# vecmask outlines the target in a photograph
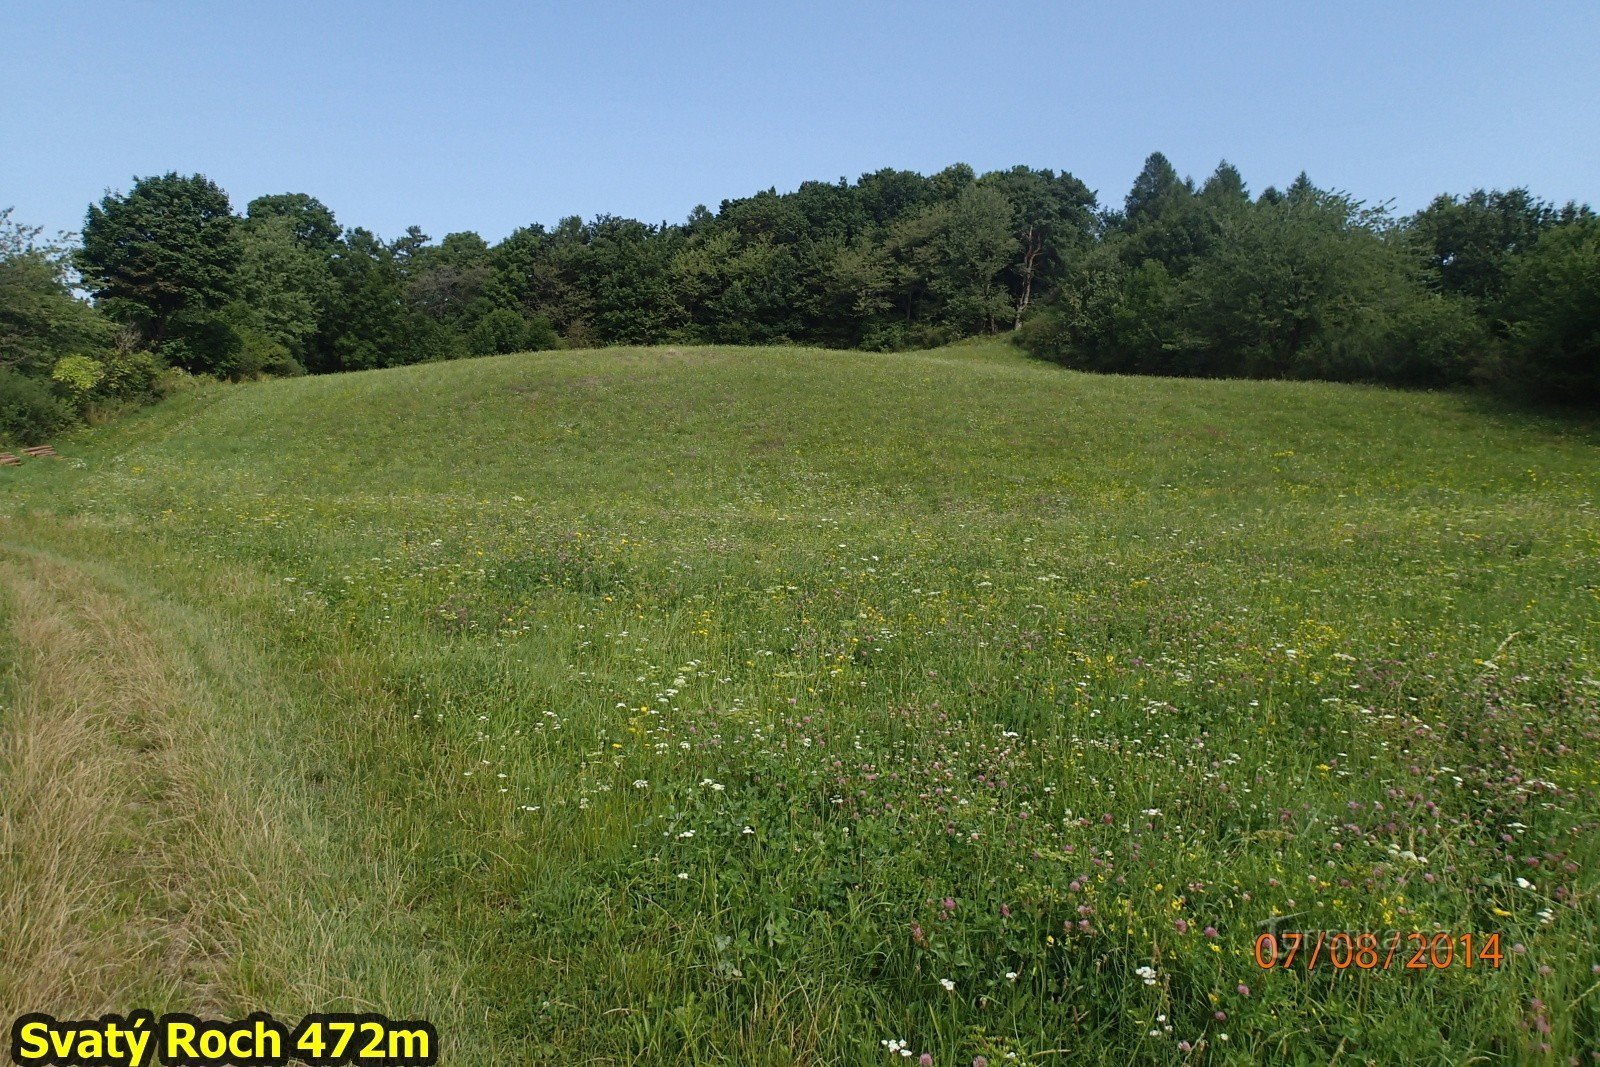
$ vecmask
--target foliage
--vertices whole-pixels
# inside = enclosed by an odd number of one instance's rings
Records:
[[[127,195],[110,194],[88,210],[76,263],[106,314],[138,328],[147,341],[159,344],[171,339],[186,341],[185,357],[202,361],[217,351],[213,342],[196,336],[209,330],[208,316],[220,308],[232,293],[239,250],[235,237],[236,223],[226,193],[203,175],[182,176],[172,173],[136,180]]]
[[[30,445],[42,442],[72,423],[74,415],[67,405],[61,402],[44,382],[7,367],[0,367],[0,441]]]
[[[96,388],[96,399],[112,402],[131,401],[137,403],[158,399],[161,394],[161,376],[164,366],[151,350],[138,346],[133,335],[123,334],[112,347],[101,354],[99,360],[104,374]]]
[[[1504,310],[1509,337],[1503,371],[1512,386],[1533,395],[1570,404],[1600,407],[1600,220],[1588,216],[1548,229],[1527,253],[1516,260],[1508,272]]]
[[[1021,166],[980,174],[960,163],[930,175],[887,170],[698,207],[679,225],[606,216],[523,226],[495,245],[469,230],[435,241],[416,226],[390,241],[358,227],[342,231],[330,208],[304,192],[259,197],[236,219],[223,192],[201,175],[146,178],[90,210],[77,262],[104,315],[135,326],[171,365],[224,376],[372,369],[562,345],[811,342],[876,350],[908,349],[1008,330],[1033,354],[1088,370],[1193,376],[1316,378],[1427,387],[1479,385],[1587,401],[1582,271],[1545,292],[1529,278],[1563,268],[1528,263],[1543,236],[1593,217],[1585,206],[1553,207],[1522,189],[1444,196],[1404,220],[1315,185],[1305,173],[1252,199],[1242,173],[1224,160],[1198,187],[1159,152],[1150,155],[1118,210],[1098,210],[1096,195],[1069,173]],[[62,291],[63,261],[30,251],[0,264],[0,362],[27,351],[37,374],[63,355],[105,347],[104,320]]]
[[[1464,197],[1442,195],[1411,219],[1410,231],[1424,254],[1440,291],[1457,294],[1491,305],[1502,297],[1508,267],[1518,253],[1532,248],[1542,230],[1554,222],[1558,213],[1521,188],[1504,192],[1477,190]]]
[[[305,373],[303,367],[295,358],[290,349],[272,334],[252,325],[245,324],[234,328],[235,344],[226,360],[218,364],[216,369],[235,382],[263,377],[291,377]]]
[[[1252,204],[1237,170],[1223,162],[1196,194],[1159,154],[1152,156],[1101,244],[1068,268],[1052,297],[1017,338],[1036,355],[1084,369],[1220,377],[1295,377],[1433,387],[1464,384],[1503,364],[1497,319],[1504,273],[1520,261],[1528,234],[1562,217],[1582,218],[1579,208],[1557,213],[1521,194],[1477,194],[1460,203],[1445,197],[1411,220],[1398,220],[1337,193],[1320,190],[1302,173],[1283,194],[1270,189]]]
[[[49,376],[65,391],[73,407],[81,407],[106,375],[105,367],[99,361],[83,355],[70,355],[58,359]]]
[[[124,336],[97,308],[73,295],[72,252],[61,242],[41,241],[40,229],[13,222],[10,209],[0,210],[0,371],[4,371],[0,434],[36,443],[100,407],[153,398],[156,361],[132,337]]]
[[[293,358],[306,356],[334,298],[334,283],[327,250],[297,235],[293,218],[281,216],[247,220],[238,229],[239,260],[232,289],[231,318],[243,319],[286,351]]]
[[[303,193],[288,193],[258,197],[247,204],[247,218],[252,222],[280,221],[287,225],[296,242],[305,247],[327,253],[331,252],[339,242],[342,234],[333,212],[317,198]]]
[[[553,328],[547,319],[527,320],[517,311],[507,308],[495,308],[486,313],[472,328],[467,343],[469,352],[473,355],[483,356],[552,348],[557,346],[558,339]]]
[[[47,374],[59,358],[74,353],[98,351],[109,344],[114,328],[89,305],[74,298],[68,283],[69,252],[56,244],[39,242],[40,230],[12,222],[10,208],[0,210],[0,365],[38,376]]]

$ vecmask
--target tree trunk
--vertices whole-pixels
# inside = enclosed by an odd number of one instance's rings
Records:
[[[1042,241],[1036,229],[1030,227],[1026,239],[1022,270],[1023,284],[1021,294],[1017,303],[1012,331],[1020,329],[1023,316],[1031,300],[1031,288],[1037,260],[1042,251]]]

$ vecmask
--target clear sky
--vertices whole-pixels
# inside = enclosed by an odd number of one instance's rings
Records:
[[[79,228],[87,203],[148,173],[203,171],[229,191],[238,210],[261,193],[308,191],[332,207],[341,221],[392,237],[414,222],[434,237],[471,228],[493,241],[523,223],[606,213],[678,222],[697,204],[892,166],[929,172],[961,160],[981,171],[1021,163],[1072,171],[1109,203],[1119,203],[1148,152],[1159,149],[1198,180],[1226,156],[1256,192],[1306,169],[1317,184],[1414,211],[1439,192],[1525,185],[1546,199],[1600,202],[1600,0],[1508,2],[1035,3],[880,2],[736,3],[402,2],[14,3],[6,6],[0,80],[0,206],[50,230]]]

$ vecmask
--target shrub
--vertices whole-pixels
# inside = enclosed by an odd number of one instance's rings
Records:
[[[192,373],[236,377],[242,343],[240,332],[219,315],[185,312],[173,317],[172,334],[161,346],[162,355],[172,365],[180,367]]]
[[[530,326],[520,313],[507,308],[496,308],[487,312],[470,330],[467,340],[467,349],[473,356],[485,356],[526,350]]]
[[[548,317],[540,315],[527,320],[524,348],[530,351],[552,350],[561,346],[562,338]]]
[[[73,423],[73,413],[52,393],[46,384],[6,368],[0,368],[0,439],[32,443],[39,442]]]
[[[1402,303],[1387,335],[1384,350],[1386,356],[1375,368],[1378,380],[1404,386],[1440,387],[1465,383],[1488,357],[1491,340],[1487,328],[1466,299],[1450,295],[1440,295],[1423,292]]]
[[[142,402],[155,399],[162,394],[160,384],[163,366],[154,352],[137,346],[135,334],[125,332],[110,351],[103,354],[100,361],[104,369],[104,376],[97,387],[97,396],[106,400]]]
[[[1558,400],[1582,406],[1600,406],[1600,221],[1589,217],[1548,230],[1530,250],[1517,258],[1511,267],[1507,296],[1508,340],[1503,368],[1507,386],[1541,398]]]
[[[58,390],[64,394],[68,403],[74,411],[81,413],[87,406],[91,396],[106,374],[104,365],[98,360],[78,354],[61,357],[51,370],[51,380],[56,383]]]
[[[230,362],[223,368],[231,379],[237,381],[269,376],[290,377],[305,374],[303,366],[296,360],[287,347],[262,330],[247,327],[236,332],[240,343],[233,353]]]

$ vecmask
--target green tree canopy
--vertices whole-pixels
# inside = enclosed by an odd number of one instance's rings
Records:
[[[1555,209],[1533,197],[1525,188],[1503,191],[1476,190],[1464,197],[1440,196],[1410,220],[1410,229],[1434,273],[1439,290],[1491,303],[1499,299],[1504,291],[1508,270],[1515,256],[1533,247],[1542,232],[1557,220]]]
[[[1173,209],[1186,200],[1191,192],[1189,185],[1181,179],[1169,160],[1160,151],[1149,154],[1125,199],[1124,216],[1128,227],[1136,227]]]
[[[325,252],[330,252],[341,238],[341,230],[332,211],[318,199],[305,193],[287,193],[258,197],[247,205],[247,216],[253,223],[277,219],[285,220],[293,237],[303,245]]]
[[[239,249],[234,239],[236,223],[226,193],[205,176],[169,174],[138,179],[126,195],[110,194],[88,210],[76,264],[103,309],[114,318],[135,325],[147,339],[158,342],[166,340],[180,314],[193,323],[222,306],[231,296]]]
[[[1600,218],[1580,217],[1547,230],[1527,252],[1515,260],[1508,272],[1504,307],[1509,336],[1508,368],[1512,385],[1542,397],[1574,404],[1600,406]]]
[[[114,328],[93,307],[75,298],[68,283],[69,263],[67,251],[52,243],[39,241],[39,228],[23,226],[12,221],[12,208],[0,209],[0,366],[40,376],[48,373],[58,359],[75,353],[92,354],[110,345]]]

